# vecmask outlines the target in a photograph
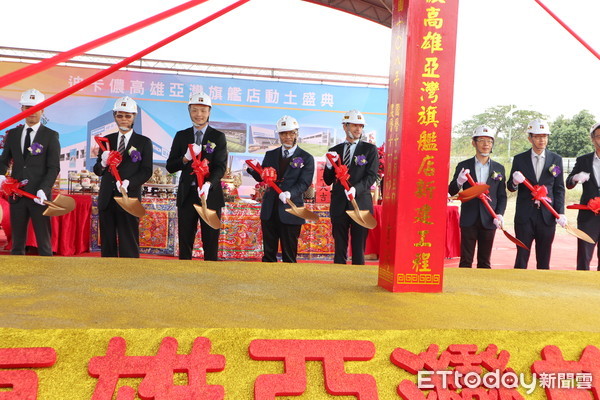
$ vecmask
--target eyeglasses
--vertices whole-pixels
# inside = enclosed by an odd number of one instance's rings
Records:
[[[296,132],[292,131],[288,131],[284,132],[280,132],[279,135],[282,136],[295,136],[296,134]]]
[[[121,119],[132,119],[133,117],[133,115],[131,114],[116,114],[115,117]]]
[[[486,144],[493,144],[494,142],[493,140],[489,139],[477,139],[476,141],[477,143]]]

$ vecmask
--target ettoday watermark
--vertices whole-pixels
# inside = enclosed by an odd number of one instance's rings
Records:
[[[443,389],[461,389],[466,388],[473,389],[481,387],[488,389],[512,389],[525,388],[527,394],[531,394],[538,387],[552,389],[581,389],[588,390],[592,388],[592,373],[542,373],[538,374],[534,373],[530,377],[526,377],[523,373],[518,374],[511,371],[502,372],[499,370],[488,372],[482,375],[476,372],[469,372],[464,374],[455,370],[442,370],[440,371],[419,371],[417,384],[418,388],[423,390],[432,389],[439,387]],[[439,382],[436,386],[434,380]],[[439,379],[435,377],[439,375]]]

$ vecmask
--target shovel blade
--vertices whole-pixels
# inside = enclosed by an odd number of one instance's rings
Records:
[[[221,229],[221,222],[216,212],[216,211],[207,208],[206,203],[204,198],[201,198],[202,205],[194,204],[194,207],[199,215],[211,228],[216,229]]]
[[[489,185],[485,184],[481,184],[483,185],[476,185],[462,191],[458,193],[458,198],[461,202],[465,202],[477,197],[484,192],[489,189]]]
[[[44,202],[48,206],[43,213],[44,216],[61,216],[66,214],[72,211],[75,207],[75,200],[71,197],[59,194],[53,201]]]
[[[371,213],[367,210],[362,210],[356,209],[354,210],[347,210],[346,213],[358,224],[368,229],[374,229],[377,225],[377,221]]]
[[[582,240],[592,244],[595,244],[595,242],[589,235],[577,228],[572,227],[566,224],[565,228],[567,232],[577,237]]]
[[[506,237],[512,242],[516,245],[523,248],[524,249],[529,251],[529,248],[525,245],[518,239],[506,231],[507,230],[502,229],[503,232]]]
[[[318,215],[309,210],[304,207],[295,207],[294,205],[294,207],[284,210],[291,214],[306,220],[313,221],[318,221],[319,219]]]
[[[125,211],[138,218],[142,218],[146,213],[144,208],[138,199],[132,199],[127,196],[119,197],[114,196],[114,199]]]

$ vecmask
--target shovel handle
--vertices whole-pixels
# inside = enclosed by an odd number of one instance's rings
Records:
[[[333,166],[334,169],[337,173],[339,170],[340,164],[337,164],[341,161],[340,160],[338,155],[338,163],[337,163],[333,161],[333,156],[327,152],[326,156],[330,162]],[[348,191],[350,187],[347,180],[343,179],[339,179],[340,184],[342,184],[342,185],[346,191]],[[354,199],[352,195],[349,195],[349,200],[352,201]]]
[[[488,200],[482,195],[480,195],[479,198],[482,202],[492,217],[492,218],[496,219],[497,215],[490,205]],[[476,183],[472,177],[468,172],[466,176],[470,185],[475,187]]]
[[[556,219],[560,218],[559,214],[556,211],[545,199],[540,199],[541,203],[549,210]],[[531,184],[526,178],[523,182],[524,185],[533,193],[535,190],[533,186]]]
[[[203,177],[199,170],[195,169],[194,170],[195,174],[196,174],[198,186],[200,187],[203,185],[204,181],[204,175]],[[191,144],[188,144],[188,148],[192,157],[192,162],[194,162],[196,158],[196,156],[193,149],[193,143],[189,143]]]
[[[109,140],[107,137],[95,136],[94,138],[96,142],[100,148],[103,152],[108,151],[110,151],[110,145]],[[122,181],[120,175],[116,166],[110,165],[109,167],[110,171],[118,182],[122,184]]]
[[[252,164],[251,160],[245,160],[246,164],[259,174],[262,174],[263,169],[260,165],[256,165]],[[283,192],[282,191],[276,183],[272,181],[269,180],[265,182],[279,194]]]

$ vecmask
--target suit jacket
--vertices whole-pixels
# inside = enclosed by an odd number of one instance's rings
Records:
[[[205,179],[206,183],[210,181],[211,185],[207,199],[207,207],[211,209],[221,208],[225,205],[223,191],[221,185],[221,180],[226,171],[227,165],[227,143],[224,133],[208,126],[202,140],[202,160],[207,159],[209,163],[209,174]],[[181,206],[183,202],[190,194],[197,197],[197,190],[198,184],[196,176],[193,172],[191,161],[186,164],[183,163],[183,158],[188,149],[188,144],[195,143],[194,129],[192,127],[177,132],[173,141],[168,159],[166,165],[166,169],[171,173],[181,171],[177,194],[177,207]],[[209,141],[217,146],[211,152],[206,152],[206,146]]]
[[[129,180],[129,184],[127,192],[129,197],[141,199],[142,191],[142,185],[152,176],[153,170],[153,151],[152,142],[149,138],[137,133],[134,131],[127,145],[122,161],[118,167],[119,174],[122,180]],[[109,167],[104,168],[101,164],[101,160],[102,151],[100,151],[93,169],[95,174],[101,177],[100,187],[98,197],[98,210],[105,210],[108,206],[112,197],[117,196],[121,196],[121,194],[116,188],[116,180],[110,171]],[[120,133],[116,132],[106,136],[109,140],[110,149],[115,151],[118,147],[118,140]],[[141,153],[141,160],[134,162],[129,154],[133,146]]]
[[[51,190],[58,175],[60,170],[60,149],[59,136],[57,132],[41,124],[32,143],[37,143],[43,146],[42,153],[37,155],[28,155],[25,159],[21,146],[21,135],[23,131],[23,126],[16,127],[8,131],[5,140],[4,149],[0,158],[0,174],[5,174],[11,161],[13,162],[12,171],[12,177],[20,181],[25,180],[29,181],[22,189],[35,195],[39,189],[44,191],[48,199],[51,199]],[[13,203],[19,201],[20,196],[13,196],[8,200]]]
[[[348,183],[350,187],[355,187],[356,191],[356,202],[361,210],[368,210],[373,213],[373,206],[370,188],[375,183],[378,174],[379,162],[377,147],[370,143],[360,140],[357,145],[349,167],[349,172],[350,178]],[[325,168],[323,174],[324,182],[328,185],[333,185],[331,192],[330,215],[332,219],[344,215],[346,210],[353,209],[352,202],[348,201],[344,192],[344,188],[336,178],[334,168]],[[340,158],[343,159],[344,145],[344,141],[328,150],[337,152]],[[362,165],[357,165],[356,160],[359,155],[364,155],[366,159],[366,164]]]
[[[490,169],[488,178],[486,182],[490,187],[487,195],[491,198],[490,204],[495,213],[503,215],[506,209],[507,202],[506,187],[506,176],[504,166],[490,159]],[[492,217],[483,203],[478,197],[469,201],[462,203],[461,207],[460,224],[461,227],[466,227],[474,225],[479,217],[483,226],[487,229],[495,229]],[[458,164],[455,171],[453,179],[449,185],[448,191],[450,195],[454,195],[458,193],[460,189],[456,180],[462,168],[469,169],[471,177],[477,182],[478,180],[475,168],[475,156]],[[472,186],[467,182],[462,185],[462,189],[467,189]],[[495,171],[502,178],[494,179],[493,177]]]
[[[573,180],[573,176],[581,172],[587,172],[591,174],[589,180],[583,183],[583,191],[580,200],[580,204],[587,204],[590,199],[600,196],[600,182],[597,182],[594,173],[593,166],[594,152],[580,156],[576,159],[576,163],[573,169],[567,178],[566,183],[566,188],[571,189],[577,185]],[[591,211],[589,210],[579,210],[578,215],[578,225],[580,226],[589,221],[596,220],[600,223],[600,218]]]
[[[563,171],[563,162],[561,156],[546,149],[546,154],[545,163],[538,183],[532,162],[531,149],[515,156],[513,162],[507,185],[508,190],[513,192],[518,190],[514,223],[526,223],[534,214],[534,208],[537,208],[532,197],[530,190],[523,184],[518,185],[518,187],[513,184],[512,178],[514,171],[520,171],[532,185],[545,185],[548,191],[548,197],[552,200],[551,204],[558,214],[564,214],[565,189]],[[555,218],[545,206],[540,205],[544,222],[548,225],[553,225],[556,223]],[[560,172],[555,177],[550,171],[551,165],[555,165],[560,168]]]
[[[299,147],[298,146],[290,158],[292,160],[299,157],[302,158],[304,166],[300,168],[294,168],[291,164],[286,167],[282,177],[280,170],[280,162],[282,158],[282,148],[280,147],[266,152],[262,165],[263,168],[272,167],[277,171],[277,184],[283,192],[289,191],[291,195],[291,200],[296,206],[301,207],[304,205],[303,195],[313,181],[314,171],[314,157]],[[296,225],[304,224],[306,221],[285,211],[291,207],[281,202],[277,193],[273,188],[268,187],[263,197],[260,218],[263,220],[270,220],[275,205],[276,205],[279,218],[282,223]],[[257,181],[262,182],[260,175],[250,168],[247,170]]]

